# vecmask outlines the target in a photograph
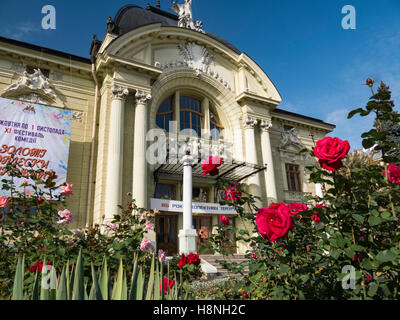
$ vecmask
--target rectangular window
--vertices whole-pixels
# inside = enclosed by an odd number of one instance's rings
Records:
[[[174,185],[164,184],[157,184],[156,187],[155,194],[155,198],[157,199],[172,200],[176,200],[175,187]]]
[[[300,169],[299,165],[287,164],[286,165],[286,173],[287,177],[288,189],[289,191],[302,192],[300,174]]]

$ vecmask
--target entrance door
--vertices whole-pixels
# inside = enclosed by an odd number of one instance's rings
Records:
[[[206,249],[207,248],[207,243],[212,233],[212,217],[193,217],[193,224],[195,229],[196,229],[198,237],[197,238],[197,252],[201,252],[201,254],[211,254],[210,250]],[[203,247],[202,251],[199,250]]]
[[[156,215],[156,234],[157,248],[163,250],[167,255],[172,256],[178,254],[178,231],[177,233],[178,225],[178,215]]]

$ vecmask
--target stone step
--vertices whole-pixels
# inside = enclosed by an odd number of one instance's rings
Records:
[[[241,276],[241,274],[233,274],[228,270],[224,268],[223,267],[218,261],[226,261],[228,262],[240,264],[240,263],[249,260],[243,255],[236,255],[225,258],[221,255],[204,255],[200,257],[212,265],[217,269],[218,273],[213,275],[213,278],[217,278],[236,277]],[[245,267],[244,272],[246,275],[249,271],[248,267]]]

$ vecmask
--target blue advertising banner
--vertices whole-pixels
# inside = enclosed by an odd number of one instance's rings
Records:
[[[24,180],[28,180],[30,184],[28,170],[43,170],[42,179],[45,180],[51,171],[55,172],[57,176],[56,182],[58,185],[66,182],[72,122],[72,111],[36,104],[0,98],[0,187],[2,185],[1,180],[9,178],[6,167],[8,163],[16,164],[22,173],[23,177],[15,180],[16,186],[20,186]],[[28,196],[34,192],[30,187],[19,187],[18,191],[23,192]],[[0,195],[6,196],[10,196],[9,191],[0,190]]]

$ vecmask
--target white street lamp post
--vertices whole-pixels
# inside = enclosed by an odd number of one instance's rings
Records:
[[[183,178],[183,229],[179,233],[179,248],[180,254],[185,253],[183,254],[196,253],[197,251],[197,233],[195,229],[193,229],[192,206],[192,165],[194,161],[193,156],[188,154],[182,158],[182,162],[184,167]]]

